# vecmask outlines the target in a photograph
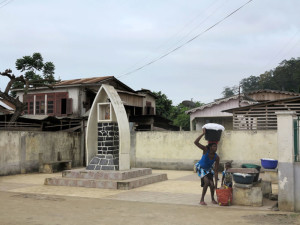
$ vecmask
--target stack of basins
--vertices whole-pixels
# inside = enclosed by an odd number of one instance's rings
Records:
[[[245,184],[252,184],[253,182],[257,182],[258,180],[261,167],[261,166],[253,164],[242,164],[242,168],[252,168],[257,170],[259,172],[257,173],[250,174],[244,173],[235,173],[233,174],[233,178],[236,183]]]

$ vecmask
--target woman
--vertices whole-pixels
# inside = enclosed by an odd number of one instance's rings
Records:
[[[201,187],[203,187],[202,195],[200,200],[200,204],[203,205],[207,205],[204,200],[204,199],[208,186],[210,187],[212,203],[217,205],[217,203],[214,198],[214,191],[217,187],[218,177],[218,171],[219,161],[220,161],[219,157],[216,153],[217,149],[217,142],[211,142],[206,146],[200,144],[200,139],[204,136],[206,131],[204,127],[202,134],[194,141],[194,144],[198,147],[203,150],[203,154],[201,159],[196,165],[196,169],[198,174],[201,178]],[[213,175],[215,175],[215,186],[213,180],[213,179]],[[214,164],[214,168],[213,170],[213,166]]]

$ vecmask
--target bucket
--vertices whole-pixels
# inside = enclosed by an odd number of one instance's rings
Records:
[[[225,188],[221,187],[223,188],[220,188],[216,189],[216,192],[218,203],[220,206],[230,206],[232,203],[232,188],[227,187]]]
[[[205,138],[208,141],[216,142],[220,141],[221,135],[222,133],[225,129],[222,125],[214,123],[208,123],[201,127],[206,129]]]
[[[205,135],[205,139],[208,141],[212,141],[216,142],[220,141],[221,136],[222,132],[222,130],[214,130],[206,129]]]

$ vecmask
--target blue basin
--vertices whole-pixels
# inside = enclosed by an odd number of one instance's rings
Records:
[[[272,159],[265,158],[261,159],[261,164],[263,168],[268,169],[274,169],[276,168],[278,164],[278,160]]]

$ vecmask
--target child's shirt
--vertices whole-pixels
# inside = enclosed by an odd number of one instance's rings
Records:
[[[222,173],[224,180],[224,185],[229,186],[227,187],[232,187],[232,174],[227,172],[225,169]]]

